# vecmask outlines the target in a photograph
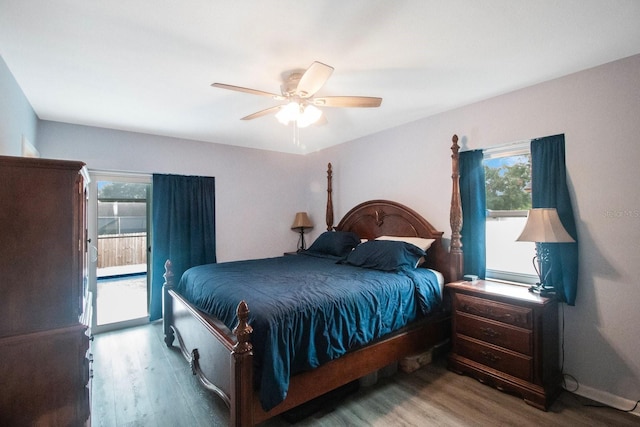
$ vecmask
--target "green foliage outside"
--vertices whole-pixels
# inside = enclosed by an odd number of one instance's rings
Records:
[[[486,188],[486,201],[487,209],[492,210],[526,210],[531,209],[531,199],[530,188],[531,180],[530,155],[508,157],[501,161],[484,161]]]
[[[132,183],[111,182],[98,189],[98,200],[145,200],[147,196],[146,191],[148,184]]]

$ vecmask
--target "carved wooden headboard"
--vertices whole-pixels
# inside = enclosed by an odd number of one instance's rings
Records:
[[[428,250],[426,267],[438,270],[444,275],[446,281],[453,281],[462,278],[462,269],[463,257],[460,231],[462,226],[462,213],[460,199],[458,171],[458,138],[455,134],[452,139],[452,171],[453,187],[450,211],[450,221],[452,229],[451,244],[449,253],[445,248],[442,241],[443,232],[437,230],[424,218],[412,209],[399,203],[386,200],[373,200],[364,202],[354,207],[346,214],[335,228],[336,230],[356,232],[362,239],[372,239],[384,235],[430,238],[437,239]],[[328,184],[327,210],[326,221],[328,230],[333,230],[332,179],[332,167],[329,162],[327,174]]]
[[[384,200],[373,200],[359,204],[348,212],[336,227],[337,230],[352,231],[358,234],[363,239],[373,239],[383,235],[406,236],[429,238],[441,238],[444,233],[437,230],[425,219],[412,209],[396,202]]]
[[[359,204],[348,212],[336,227],[337,230],[354,232],[364,239],[373,239],[384,235],[427,238],[436,240],[428,250],[424,267],[431,268],[442,272],[447,281],[449,277],[449,272],[448,254],[442,243],[443,232],[438,231],[425,219],[412,209],[399,203],[385,200],[373,200]]]

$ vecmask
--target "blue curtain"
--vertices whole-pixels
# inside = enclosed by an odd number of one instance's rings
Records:
[[[531,140],[532,178],[532,207],[537,208],[556,208],[560,219],[567,232],[572,236],[576,243],[552,243],[542,244],[549,252],[550,263],[542,265],[542,277],[551,269],[546,282],[555,288],[557,297],[569,305],[574,305],[577,291],[578,261],[578,241],[575,222],[566,177],[565,152],[565,145],[564,134]]]
[[[164,266],[167,259],[171,259],[176,280],[180,278],[183,272],[193,266],[216,262],[215,229],[215,179],[211,177],[168,175],[154,174],[152,193],[152,262],[150,300],[150,321],[156,320],[162,317],[162,293]]]
[[[464,257],[464,274],[473,274],[484,280],[486,273],[486,230],[485,226],[486,216],[486,201],[485,178],[483,163],[483,150],[462,151],[459,158],[460,188],[463,217],[463,224],[461,232]]]

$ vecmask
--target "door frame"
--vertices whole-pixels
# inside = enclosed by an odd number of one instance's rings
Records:
[[[89,194],[87,206],[87,222],[88,228],[87,232],[88,244],[88,271],[89,287],[92,297],[92,308],[91,325],[92,333],[100,333],[149,323],[149,316],[101,325],[97,324],[97,241],[98,237],[97,192],[97,186],[99,181],[138,183],[149,184],[147,196],[147,290],[147,313],[149,301],[151,254],[150,250],[151,234],[151,196],[152,174],[133,173],[93,170],[89,169],[89,175],[91,179],[89,186]]]

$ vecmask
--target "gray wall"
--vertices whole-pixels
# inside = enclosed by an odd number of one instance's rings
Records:
[[[640,190],[640,63],[640,55],[632,57],[484,101],[312,154],[310,169],[317,169],[331,160],[335,169],[336,218],[340,218],[352,206],[367,199],[382,198],[402,201],[420,212],[438,228],[450,234],[448,209],[451,189],[450,147],[452,134],[456,132],[467,149],[486,148],[515,141],[565,133],[568,180],[577,222],[580,254],[579,290],[575,307],[564,306],[561,313],[565,321],[564,371],[580,381],[579,393],[624,408],[631,408],[640,395],[640,283]],[[312,210],[320,210],[323,202],[319,196],[310,201]]]
[[[23,137],[27,139],[31,145],[37,146],[37,129],[38,119],[27,99],[1,56],[0,57],[0,155],[20,156],[22,153],[22,141]]]

